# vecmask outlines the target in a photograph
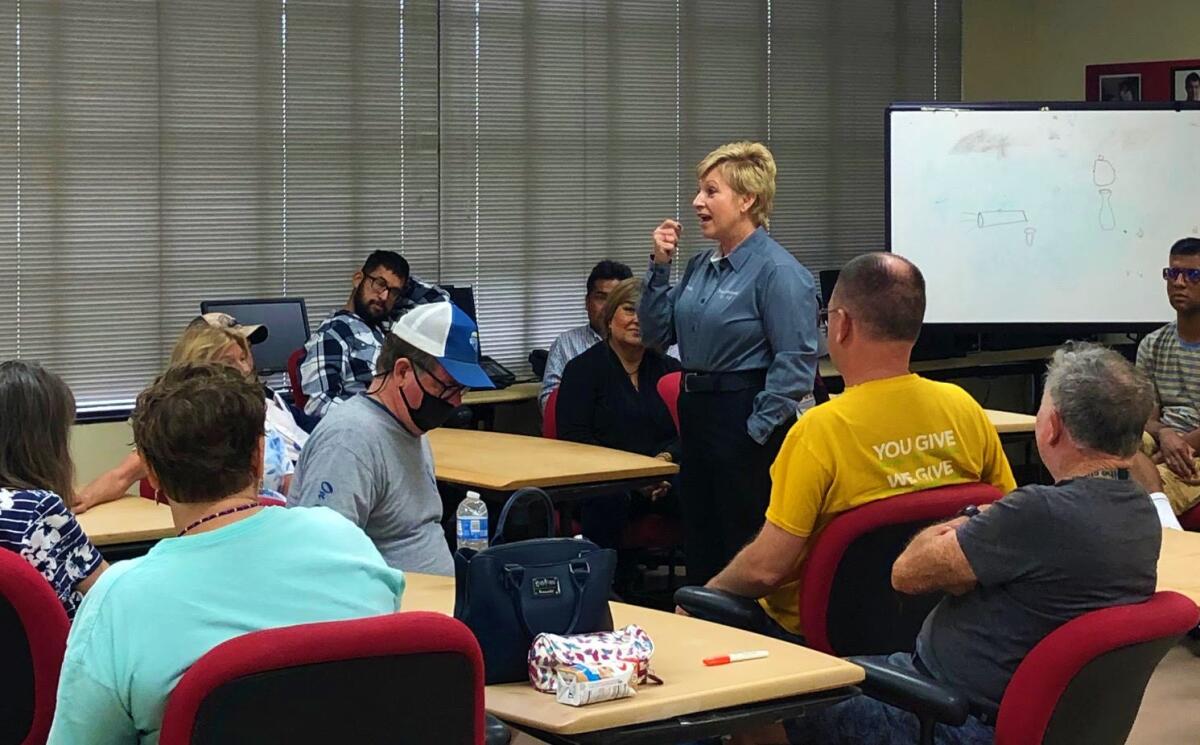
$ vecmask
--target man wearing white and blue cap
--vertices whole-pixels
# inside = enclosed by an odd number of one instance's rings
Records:
[[[457,307],[448,302],[419,306],[397,320],[384,340],[369,389],[331,410],[315,429],[301,454],[289,497],[290,506],[326,506],[336,510],[364,529],[390,566],[406,571],[453,575],[453,561],[441,527],[442,507],[436,485],[432,453],[425,433],[442,425],[460,403],[466,388],[493,388],[493,384],[479,365],[478,335],[475,323]]]

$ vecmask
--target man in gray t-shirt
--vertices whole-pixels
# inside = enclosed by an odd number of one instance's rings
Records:
[[[494,387],[478,364],[478,337],[474,322],[450,302],[419,306],[396,321],[386,338],[376,364],[376,375],[367,391],[334,408],[317,426],[302,451],[289,496],[289,505],[322,505],[335,509],[363,528],[390,566],[406,571],[451,575],[455,568],[441,527],[442,509],[435,478],[432,453],[425,433],[443,424],[461,400],[466,387],[487,388]]]

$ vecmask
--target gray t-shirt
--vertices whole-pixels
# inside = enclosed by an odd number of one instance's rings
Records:
[[[1161,542],[1161,527],[1151,500],[1135,482],[1081,477],[1052,486],[1032,485],[1017,489],[957,529],[958,540],[978,580],[977,587],[961,596],[944,598],[927,617],[917,641],[917,655],[935,678],[966,694],[975,705],[996,711],[1009,681],[1024,656],[1049,633],[1070,619],[1099,608],[1144,601],[1155,592],[1157,563]]]
[[[289,505],[326,505],[350,519],[365,531],[390,566],[404,571],[449,575],[454,573],[453,562],[441,524],[442,505],[436,484],[432,453],[426,436],[413,437],[386,407],[365,395],[357,395],[331,410],[314,430],[301,453],[289,495]]]

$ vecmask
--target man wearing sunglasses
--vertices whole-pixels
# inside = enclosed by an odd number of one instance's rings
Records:
[[[424,284],[411,276],[408,261],[393,251],[376,251],[369,255],[362,268],[354,274],[351,294],[346,305],[328,316],[305,345],[306,355],[300,369],[302,389],[306,396],[305,413],[317,417],[324,416],[331,407],[366,389],[373,376],[375,360],[380,351],[388,324],[398,315],[418,305],[446,300],[446,294],[435,286]]]
[[[333,409],[316,427],[301,454],[289,496],[289,505],[331,507],[363,528],[390,566],[406,571],[451,575],[455,569],[441,525],[442,503],[436,486],[433,458],[426,432],[441,426],[460,403],[465,389],[494,387],[478,363],[478,337],[475,323],[452,303],[437,303],[417,307],[396,321],[384,340],[370,388]]]
[[[1179,240],[1171,247],[1168,266],[1162,270],[1168,298],[1176,313],[1176,320],[1146,336],[1138,347],[1136,363],[1154,382],[1158,404],[1146,426],[1142,454],[1131,465],[1131,472],[1147,491],[1165,493],[1175,514],[1181,514],[1200,501],[1200,461],[1195,457],[1200,446],[1200,238],[1190,237]]]

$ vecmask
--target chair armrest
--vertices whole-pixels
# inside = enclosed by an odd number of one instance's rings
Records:
[[[969,713],[968,703],[964,696],[930,678],[917,673],[858,657],[849,657],[849,661],[862,667],[866,673],[866,680],[859,686],[864,694],[890,705],[912,712],[922,719],[929,719],[952,726],[959,726],[964,723]]]
[[[485,714],[485,745],[508,745],[511,740],[511,730],[500,720],[490,714]]]
[[[675,603],[689,614],[700,619],[757,632],[762,611],[755,600],[720,590],[696,586],[688,586],[678,589],[674,596]]]

